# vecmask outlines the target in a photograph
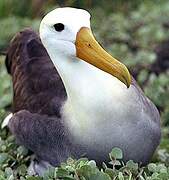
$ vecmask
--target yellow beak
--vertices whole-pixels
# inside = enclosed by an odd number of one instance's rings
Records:
[[[120,62],[116,59],[114,58],[103,49],[95,39],[90,29],[86,27],[82,27],[77,34],[76,39],[75,46],[76,44],[76,53],[77,57],[83,60],[100,69],[116,77],[128,87],[130,86],[131,82],[131,76],[128,70],[125,65]]]

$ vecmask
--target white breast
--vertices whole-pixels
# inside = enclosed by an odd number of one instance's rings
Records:
[[[144,165],[148,162],[159,142],[160,136],[160,129],[159,122],[155,122],[151,116],[150,110],[147,111],[140,94],[137,89],[132,84],[128,90],[126,86],[117,79],[110,75],[78,59],[75,61],[56,56],[62,60],[60,63],[54,62],[65,86],[68,98],[64,105],[62,107],[62,119],[66,127],[69,131],[69,138],[72,145],[80,154],[87,153],[87,157],[101,161],[108,159],[107,155],[111,151],[112,147],[120,147],[124,153],[124,160],[134,159],[137,162],[143,162]]]
[[[75,79],[71,78],[72,82],[71,88],[68,88],[68,99],[63,108],[63,112],[64,118],[69,129],[72,134],[80,143],[89,144],[93,145],[102,142],[103,146],[109,142],[111,136],[113,138],[121,134],[125,134],[125,137],[131,131],[130,124],[137,123],[142,115],[139,102],[139,98],[133,86],[131,86],[128,90],[126,86],[117,79],[106,73],[90,65],[86,64],[86,66],[79,66],[84,68],[83,69],[76,67],[76,75],[77,75]],[[77,68],[79,70],[77,73]]]

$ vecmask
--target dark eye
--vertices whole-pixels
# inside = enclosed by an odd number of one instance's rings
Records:
[[[60,23],[58,23],[54,25],[55,30],[59,32],[62,32],[60,31],[64,30],[64,24]]]

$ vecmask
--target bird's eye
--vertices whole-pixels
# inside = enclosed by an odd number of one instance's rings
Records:
[[[58,23],[54,25],[55,30],[59,32],[63,31],[64,29],[64,24],[60,23]]]

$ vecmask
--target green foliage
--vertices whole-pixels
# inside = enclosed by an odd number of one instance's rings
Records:
[[[94,29],[96,33],[97,38],[99,38],[104,46],[116,57],[120,59],[133,69],[136,64],[139,65],[141,64],[144,67],[154,62],[156,57],[154,50],[155,46],[167,38],[169,38],[169,31],[162,25],[168,22],[169,14],[169,3],[167,2],[160,5],[159,7],[155,2],[148,6],[143,3],[136,10],[129,12],[126,17],[124,13],[120,12],[113,13],[106,16],[101,13],[101,16],[100,13],[101,9],[96,10],[95,15],[100,19],[100,23],[94,24]],[[104,24],[104,26],[100,26],[100,24]]]
[[[109,155],[111,160],[119,159],[123,159],[121,158],[123,157],[121,149],[117,148],[113,148],[113,149]]]
[[[31,11],[32,11],[30,4],[31,5],[30,1],[24,0],[20,1],[16,0],[0,0],[0,18],[13,15],[20,16],[26,16],[31,15]]]
[[[167,107],[168,104],[169,106],[169,72],[165,72],[167,73],[162,73],[158,76],[152,73],[149,77],[146,87],[144,88],[145,92],[153,101],[158,107]]]
[[[60,166],[49,170],[45,173],[43,177],[33,176],[28,176],[27,169],[31,158],[28,153],[28,150],[21,146],[16,145],[13,137],[6,128],[0,130],[0,180],[50,180],[54,179],[77,180],[107,180],[111,179],[124,180],[168,180],[169,178],[169,127],[169,71],[161,71],[158,75],[153,72],[153,65],[156,60],[156,54],[154,50],[159,44],[165,40],[169,39],[169,30],[163,25],[169,22],[169,2],[165,0],[161,1],[157,0],[153,1],[138,1],[131,3],[131,1],[110,1],[106,3],[103,1],[81,1],[71,0],[69,1],[57,1],[62,5],[71,5],[79,7],[88,7],[92,14],[92,26],[97,39],[114,57],[123,61],[136,76],[138,82],[144,90],[146,95],[151,99],[160,110],[162,123],[162,138],[160,146],[156,153],[152,163],[145,167],[141,167],[136,163],[131,160],[125,163],[121,161],[123,156],[122,152],[119,148],[115,148],[109,153],[110,161],[107,165],[103,161],[103,166],[98,168],[94,160],[83,159],[75,160],[70,158]],[[4,51],[9,43],[14,34],[23,28],[30,26],[38,32],[39,19],[32,19],[32,10],[30,6],[31,1],[21,0],[23,1],[13,0],[0,0],[0,19],[1,23],[0,34],[0,51]],[[12,99],[12,87],[9,75],[7,74],[4,63],[4,56],[0,56],[0,125],[8,113],[6,109],[11,103]],[[45,11],[52,7],[49,1]]]
[[[6,18],[0,19],[1,23],[0,34],[0,51],[5,51],[6,48],[13,36],[18,32],[24,28],[28,27],[32,27],[33,29],[37,31],[39,26],[39,20],[32,20],[28,18],[24,18],[13,16],[11,16]]]
[[[10,77],[11,76],[7,75],[6,69],[4,63],[4,57],[0,56],[0,109],[3,108],[11,103],[12,97],[12,89],[11,84]]]
[[[19,174],[20,178],[20,179],[35,180],[52,180],[56,179],[73,180],[109,180],[113,179],[122,180],[129,180],[127,179],[134,180],[138,179],[145,180],[152,180],[159,179],[164,180],[168,178],[169,178],[169,168],[162,163],[154,164],[156,163],[151,163],[146,167],[139,167],[139,165],[131,160],[129,161],[125,164],[125,163],[121,161],[122,155],[123,157],[121,150],[118,148],[114,148],[110,154],[112,158],[113,155],[113,160],[110,161],[108,166],[104,163],[102,168],[100,169],[97,167],[95,161],[84,158],[77,160],[70,158],[66,162],[61,164],[59,167],[53,168],[47,170],[42,177],[35,176],[31,176],[27,175],[26,170],[27,168],[25,164],[20,165],[16,170],[11,169],[13,168],[6,167],[4,171],[0,171],[0,178],[4,179],[7,178],[15,179]],[[116,158],[114,157],[116,157],[120,160],[119,162],[120,164],[114,166],[114,161]],[[5,162],[9,158],[4,155]],[[116,166],[120,167],[117,170]]]

